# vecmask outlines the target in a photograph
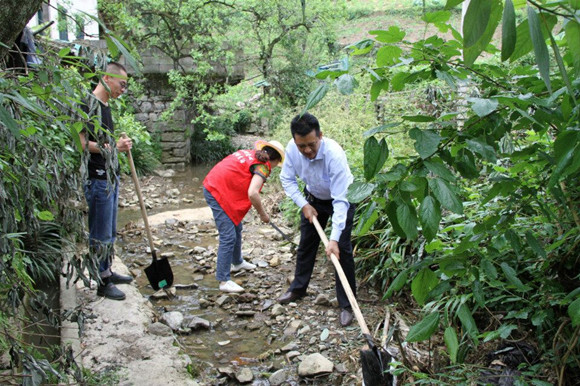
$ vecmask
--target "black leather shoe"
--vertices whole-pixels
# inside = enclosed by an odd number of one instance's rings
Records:
[[[301,298],[306,295],[299,294],[295,292],[289,291],[286,292],[286,293],[281,296],[277,299],[280,304],[286,304],[292,302]]]
[[[126,296],[123,292],[118,289],[112,282],[108,282],[107,284],[101,285],[98,287],[97,291],[97,295],[103,297],[114,300],[124,300]]]
[[[130,284],[133,280],[132,276],[121,275],[117,273],[113,272],[111,273],[113,274],[109,277],[109,281],[114,284]]]
[[[341,326],[346,327],[350,325],[352,323],[353,319],[353,315],[351,311],[347,309],[342,309],[341,313],[340,314],[340,322]]]

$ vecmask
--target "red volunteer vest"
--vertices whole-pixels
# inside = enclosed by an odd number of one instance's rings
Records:
[[[250,170],[250,167],[255,164],[266,164],[270,172],[271,170],[270,162],[260,162],[255,156],[255,150],[239,150],[225,158],[212,168],[204,180],[203,185],[212,195],[235,225],[239,224],[251,207],[251,203],[248,197],[248,190],[253,175]]]

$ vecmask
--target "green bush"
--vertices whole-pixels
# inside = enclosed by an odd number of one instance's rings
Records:
[[[131,152],[133,159],[136,171],[138,175],[148,175],[160,165],[160,160],[161,150],[158,141],[153,141],[149,133],[144,125],[136,120],[133,114],[128,113],[124,113],[117,118],[116,125],[116,133],[125,133],[132,139],[133,145]],[[130,173],[130,168],[126,154],[120,153],[124,155],[119,157],[122,173]]]

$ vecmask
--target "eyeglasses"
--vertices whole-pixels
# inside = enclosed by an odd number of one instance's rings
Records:
[[[121,89],[127,90],[128,86],[128,83],[125,81],[121,81],[120,84]]]

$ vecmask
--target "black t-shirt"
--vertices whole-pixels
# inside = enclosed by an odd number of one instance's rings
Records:
[[[95,134],[94,126],[91,122],[87,123],[86,128],[82,130],[88,133],[88,137],[89,141],[99,142],[98,141],[97,135],[103,139],[105,144],[113,140],[111,136],[103,131],[108,130],[112,136],[114,132],[114,127],[111,110],[109,105],[106,105],[99,101],[101,113],[101,127],[105,130],[98,130],[97,134]],[[106,161],[101,153],[90,153],[88,164],[89,178],[102,179],[107,179],[106,170]],[[89,108],[88,104],[84,104],[81,109],[90,116]]]

